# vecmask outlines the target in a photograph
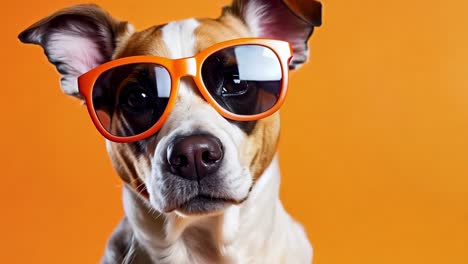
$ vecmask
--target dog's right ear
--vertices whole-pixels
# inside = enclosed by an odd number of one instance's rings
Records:
[[[49,61],[54,64],[62,76],[61,81],[61,85],[64,92],[68,94],[80,97],[78,90],[77,77],[95,67],[111,59],[116,48],[125,37],[125,39],[133,33],[133,27],[128,22],[121,22],[110,16],[107,12],[95,5],[78,5],[63,9],[37,22],[18,35],[19,39],[25,43],[31,43],[41,45]]]
[[[294,69],[306,62],[309,56],[308,40],[311,36],[315,27],[321,26],[322,20],[322,5],[320,1],[316,0],[233,0],[232,5],[223,11],[229,12],[239,17],[249,28],[255,37],[270,38],[283,40],[291,43],[294,53],[293,57],[290,63],[290,69]]]

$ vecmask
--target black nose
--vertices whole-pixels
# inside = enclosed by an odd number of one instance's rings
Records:
[[[217,171],[219,168],[224,155],[222,145],[219,139],[210,135],[192,135],[179,138],[173,141],[173,143],[169,145],[167,155],[168,163],[172,173],[189,180],[199,180]]]

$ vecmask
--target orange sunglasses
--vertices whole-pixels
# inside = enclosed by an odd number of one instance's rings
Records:
[[[175,104],[181,77],[191,76],[204,99],[220,114],[227,119],[238,121],[250,121],[262,119],[276,112],[284,102],[287,90],[289,62],[292,56],[292,48],[288,42],[273,39],[245,38],[221,42],[204,50],[192,57],[173,60],[154,56],[136,56],[120,58],[103,64],[78,77],[79,92],[84,96],[91,119],[98,130],[105,138],[117,142],[131,142],[144,139],[156,133],[163,125]]]

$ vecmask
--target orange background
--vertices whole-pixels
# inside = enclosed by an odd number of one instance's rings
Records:
[[[383,1],[369,0],[324,1],[324,26],[317,30],[310,43],[312,53],[311,62],[292,75],[290,94],[282,111],[281,167],[283,174],[281,196],[289,212],[305,225],[315,249],[315,264],[468,263],[468,28],[468,1],[404,0]],[[2,177],[0,195],[1,210],[0,229],[0,263],[96,263],[100,258],[107,238],[122,216],[120,192],[121,182],[114,172],[106,155],[104,141],[93,126],[84,107],[61,93],[58,83],[59,77],[54,68],[48,63],[39,47],[21,45],[15,36],[25,27],[56,10],[80,2],[67,0],[27,1],[7,1],[2,4],[1,68],[3,84],[0,93],[0,146]],[[190,17],[215,17],[229,0],[165,1],[104,1],[96,1],[118,18],[130,20],[139,29],[172,20]]]

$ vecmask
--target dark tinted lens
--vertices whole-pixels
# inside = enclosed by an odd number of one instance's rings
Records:
[[[266,47],[257,45],[239,45],[220,50],[208,57],[202,65],[202,78],[205,85],[211,95],[216,101],[220,105],[229,112],[241,115],[253,115],[265,112],[273,107],[278,100],[281,91],[282,77],[281,65],[278,58],[272,50]]]
[[[171,90],[171,80],[168,71],[163,67],[155,64],[145,63],[139,63],[120,66],[109,70],[100,75],[94,85],[92,94],[94,109],[100,122],[107,131],[115,136],[124,137],[133,136],[144,132],[153,126],[159,119],[163,113],[167,105]]]

